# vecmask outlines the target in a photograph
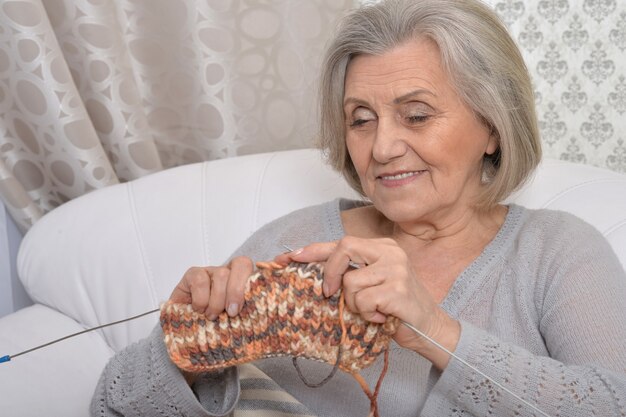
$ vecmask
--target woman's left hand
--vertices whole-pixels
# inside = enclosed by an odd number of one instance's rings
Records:
[[[348,236],[336,242],[315,243],[294,251],[276,257],[274,261],[284,264],[294,261],[299,262],[324,262],[324,292],[326,296],[332,295],[342,286],[347,307],[369,321],[383,323],[389,314],[411,324],[450,350],[454,350],[460,336],[460,325],[443,311],[420,283],[405,251],[393,239],[366,239]],[[431,361],[437,368],[442,369],[447,365],[449,356],[405,326],[400,326],[394,337],[399,345],[414,350]],[[351,261],[360,265],[359,269],[350,266]]]

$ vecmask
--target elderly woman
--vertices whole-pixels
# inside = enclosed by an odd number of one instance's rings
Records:
[[[172,301],[188,303],[211,318],[223,311],[235,316],[242,305],[244,285],[253,268],[252,259],[325,263],[324,291],[327,296],[342,288],[347,308],[376,323],[392,315],[410,324],[550,416],[626,415],[626,273],[599,232],[575,217],[561,212],[528,209],[503,202],[529,175],[540,160],[540,146],[530,81],[520,54],[504,27],[490,9],[475,0],[398,0],[365,7],[347,15],[330,45],[323,69],[321,92],[321,146],[332,164],[365,197],[363,201],[339,200],[297,211],[260,229],[235,253],[227,266],[189,269],[171,295]],[[389,370],[378,399],[381,416],[540,415],[534,409],[505,392],[473,370],[401,324],[394,336]],[[97,415],[130,415],[133,407],[145,415],[223,415],[236,406],[238,389],[237,370],[183,377],[168,359],[158,327],[149,338],[117,355],[105,369],[91,409]],[[349,374],[339,373],[317,391],[303,385],[289,359],[273,358],[255,364],[316,416],[367,416],[369,404]],[[305,374],[321,380],[328,372],[327,364],[307,363]],[[380,360],[363,375],[373,386],[382,366]],[[281,243],[300,248],[282,256]],[[163,375],[147,372],[156,361]],[[154,388],[183,396],[154,394]]]

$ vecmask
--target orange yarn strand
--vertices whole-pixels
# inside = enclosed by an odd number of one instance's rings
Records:
[[[345,342],[347,331],[345,321],[343,315],[344,315],[345,299],[344,292],[342,291],[340,295],[338,311],[339,316],[339,320],[341,328],[341,334],[340,345],[342,346]]]
[[[377,401],[377,397],[379,393],[382,382],[387,372],[389,363],[389,349],[384,349],[384,365],[376,385],[373,394],[371,391],[363,377],[357,372],[352,372],[351,374],[359,384],[370,401],[370,411],[369,416],[379,417]],[[345,340],[347,332],[345,322],[343,315],[345,300],[343,291],[340,296],[339,305],[339,320],[340,322],[342,335],[340,344],[342,345]]]

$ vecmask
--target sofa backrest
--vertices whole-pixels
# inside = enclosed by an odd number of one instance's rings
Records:
[[[106,188],[73,200],[47,214],[25,235],[18,258],[18,270],[25,287],[34,301],[55,308],[87,327],[122,319],[155,308],[169,297],[171,290],[190,266],[220,264],[255,230],[264,224],[293,210],[339,197],[357,197],[340,176],[323,163],[318,151],[309,149],[252,155],[201,163],[174,168],[127,183]],[[626,176],[598,168],[548,160],[543,163],[532,180],[510,200],[531,207],[544,207],[569,211],[596,226],[611,242],[622,262],[626,266]],[[115,351],[146,335],[156,323],[156,315],[150,319],[144,319],[104,329],[103,334]]]

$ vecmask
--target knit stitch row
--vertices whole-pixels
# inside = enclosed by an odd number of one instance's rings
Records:
[[[341,290],[327,299],[322,292],[323,266],[317,263],[306,264],[294,263],[284,266],[274,263],[257,263],[257,269],[248,279],[244,295],[244,303],[239,315],[231,317],[223,311],[215,320],[208,320],[206,316],[193,310],[190,304],[164,303],[161,308],[161,323],[168,352],[172,360],[179,368],[189,372],[206,372],[276,356],[289,356],[323,361],[355,376],[372,402],[373,413],[377,415],[375,399],[383,374],[374,393],[369,391],[358,371],[372,364],[381,353],[387,352],[391,338],[398,325],[398,320],[390,317],[384,324],[371,323],[344,308]]]

